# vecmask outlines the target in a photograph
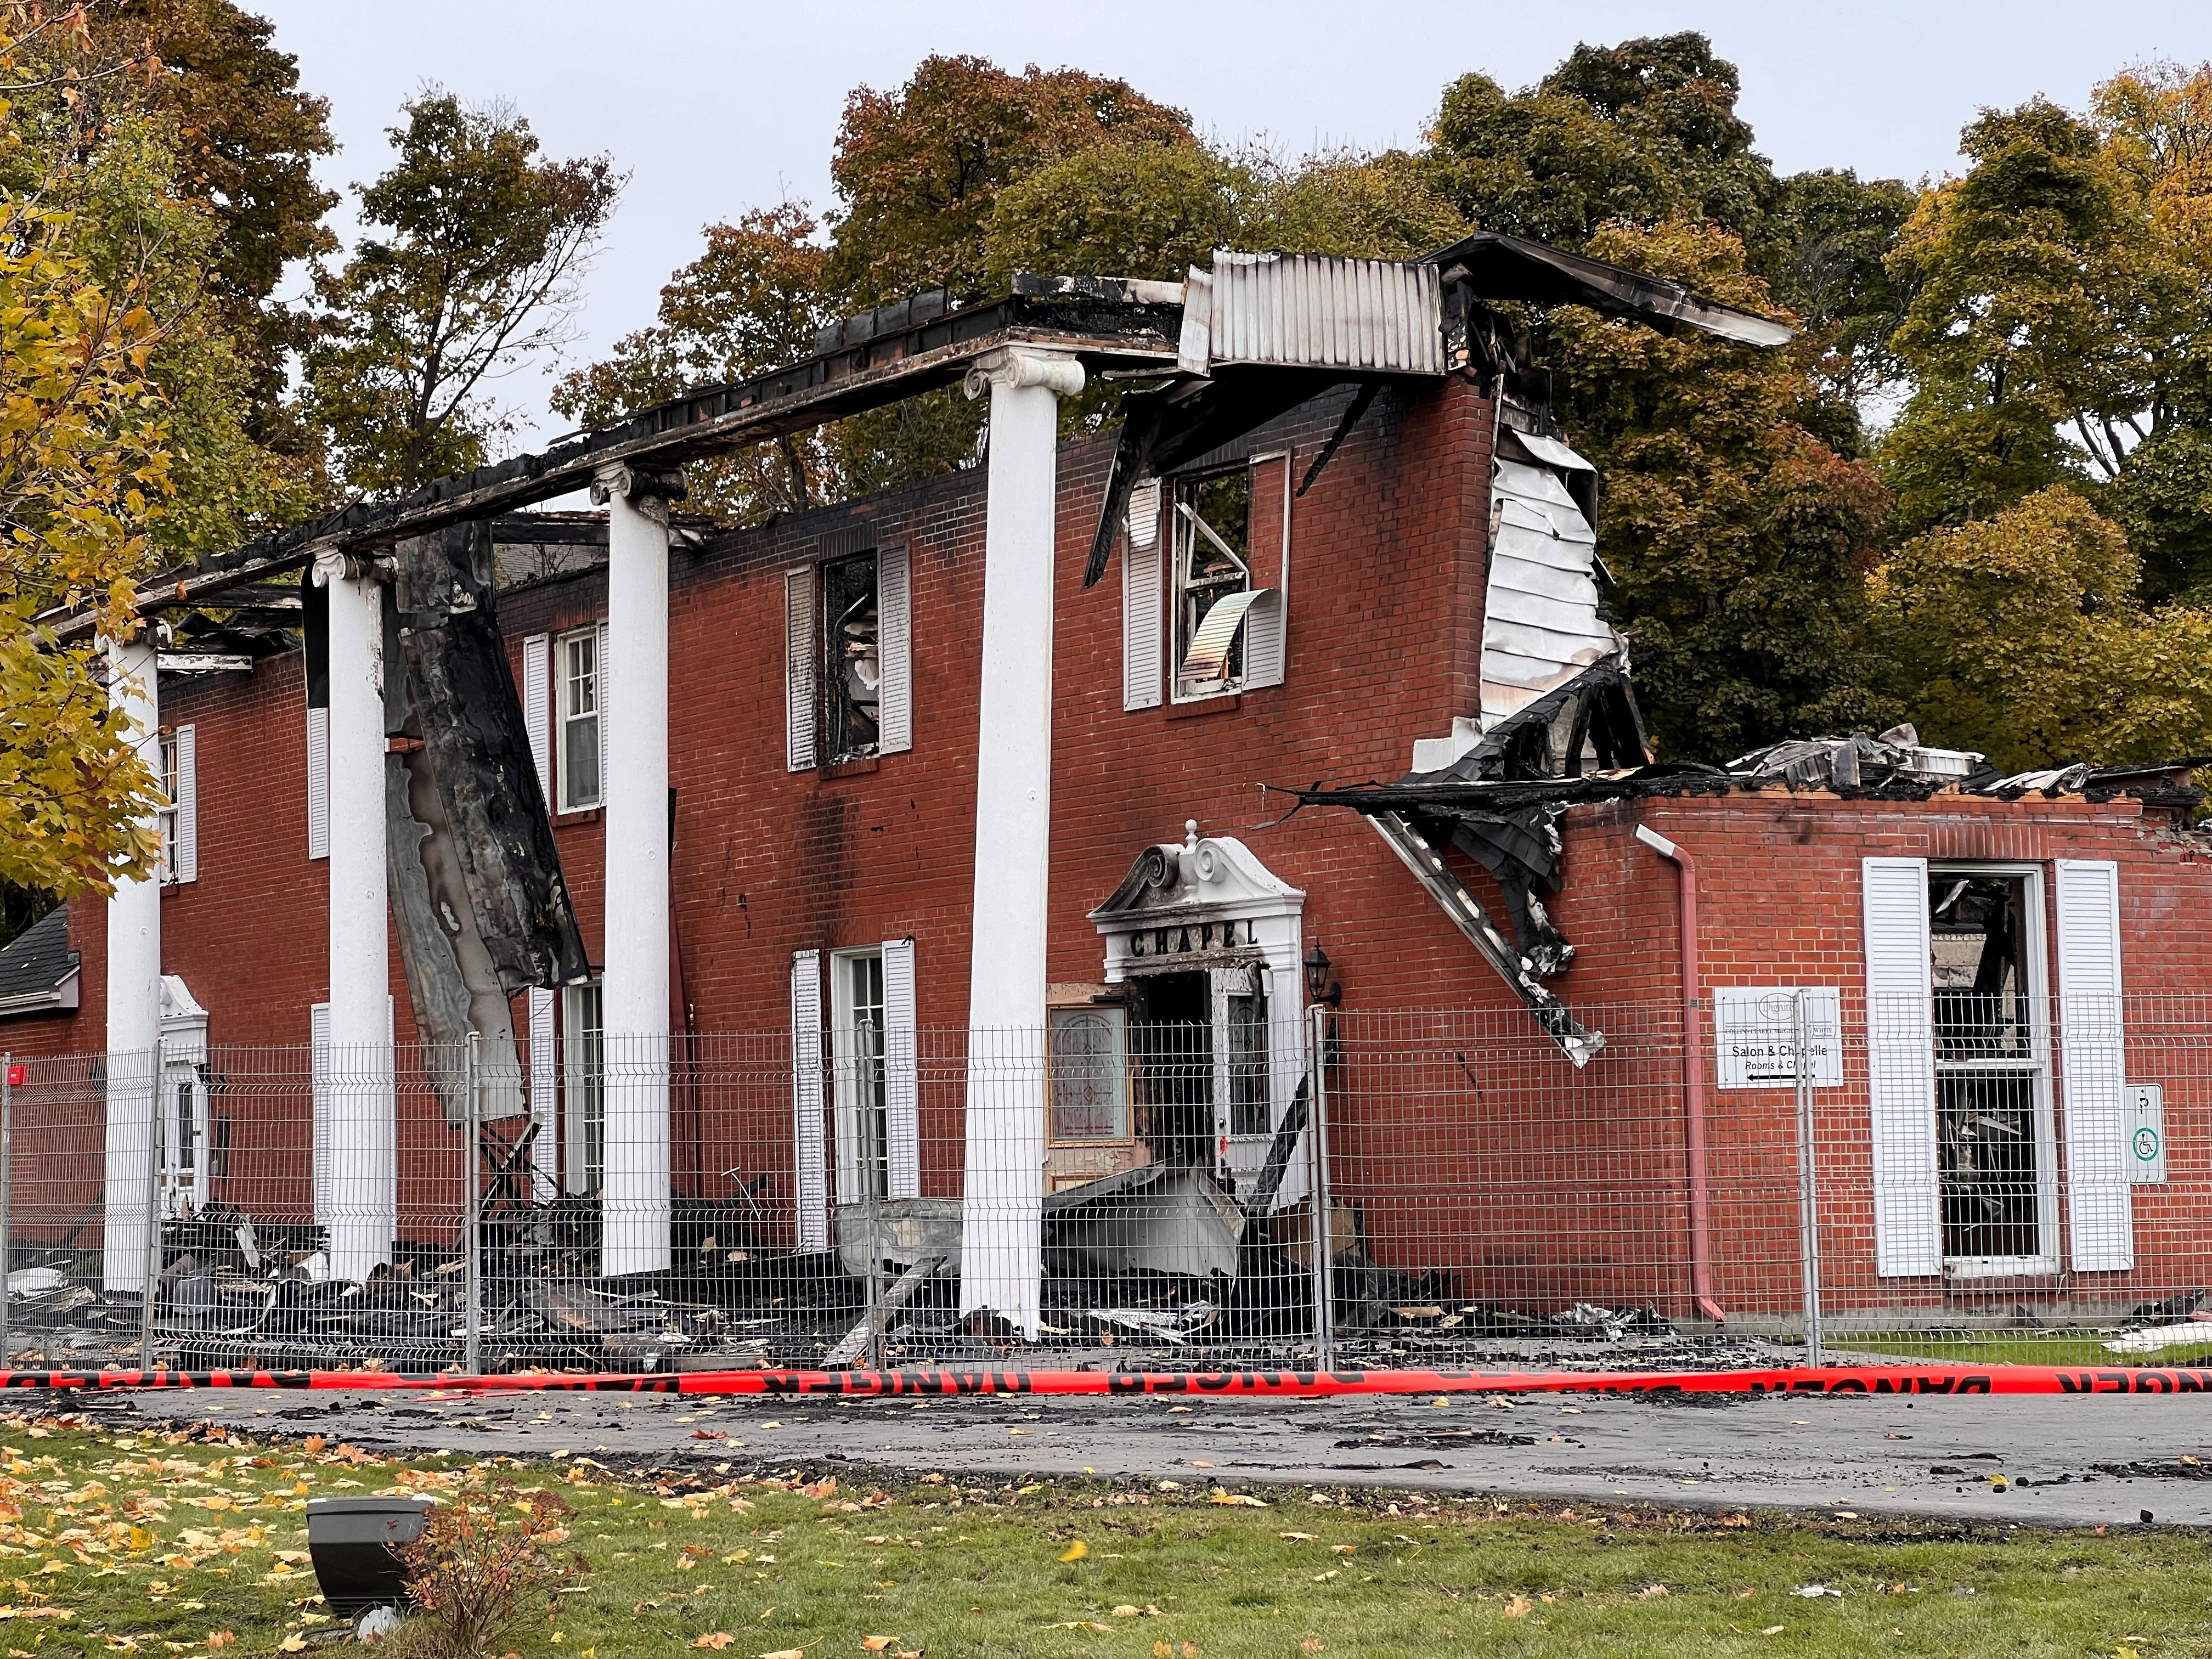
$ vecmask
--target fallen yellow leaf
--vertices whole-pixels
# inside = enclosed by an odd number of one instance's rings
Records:
[[[1309,1636],[1301,1642],[1301,1651],[1307,1653],[1319,1653],[1324,1651],[1324,1645],[1318,1638]]]
[[[777,1650],[760,1655],[758,1659],[804,1659],[803,1650],[794,1648]]]
[[[896,1644],[898,1638],[893,1636],[871,1635],[863,1637],[861,1644],[864,1650],[870,1652],[880,1652]]]
[[[1079,1539],[1073,1541],[1058,1559],[1062,1563],[1079,1561],[1086,1559],[1089,1553],[1087,1545]]]
[[[690,1645],[692,1649],[720,1650],[726,1649],[734,1644],[736,1638],[728,1632],[717,1631],[702,1635],[692,1641]]]
[[[285,1638],[279,1645],[280,1652],[295,1653],[304,1651],[307,1644],[303,1636],[296,1632]]]
[[[1522,1618],[1530,1612],[1533,1605],[1525,1595],[1516,1594],[1502,1611],[1506,1618]]]

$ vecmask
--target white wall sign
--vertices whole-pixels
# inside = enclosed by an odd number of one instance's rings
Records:
[[[2136,1184],[2161,1183],[2167,1180],[2162,1084],[2128,1085],[2126,1091],[2130,1179]]]
[[[1843,1082],[1839,988],[1832,987],[1717,987],[1711,991],[1720,1089],[1794,1088],[1797,1079],[1794,1001],[1802,988],[1806,999],[1807,1048],[1814,1087],[1840,1087]]]

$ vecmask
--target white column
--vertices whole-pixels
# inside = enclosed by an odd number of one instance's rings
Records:
[[[324,1103],[330,1118],[318,1145],[328,1146],[331,1167],[317,1186],[333,1278],[358,1281],[390,1258],[397,1226],[396,1093],[392,1046],[385,789],[384,662],[380,586],[360,561],[327,555],[315,568],[314,579],[329,594],[329,1043]]]
[[[1085,371],[1073,356],[1015,345],[991,354],[969,371],[963,385],[970,398],[989,392],[990,404],[963,1215],[962,1313],[990,1310],[1032,1340],[1037,1334],[1047,1139],[1044,1054],[1058,398],[1081,391]]]
[[[617,465],[599,473],[592,495],[610,508],[610,548],[605,657],[599,665],[605,693],[605,927],[603,994],[605,1085],[602,1276],[666,1270],[670,1266],[670,888],[668,805],[668,514],[660,481]]]
[[[104,1288],[137,1294],[143,1287],[147,1255],[147,1203],[150,1130],[156,1098],[155,1054],[159,1037],[161,959],[160,872],[157,866],[138,879],[118,882],[108,902],[106,920],[106,1099],[105,1125]],[[161,777],[156,656],[150,623],[129,644],[106,641],[110,702],[132,721],[134,742],[149,770]]]

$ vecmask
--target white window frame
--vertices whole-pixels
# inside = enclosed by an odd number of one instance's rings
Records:
[[[593,810],[604,805],[605,782],[605,741],[604,683],[605,629],[597,626],[565,632],[555,639],[553,684],[556,770],[558,775],[558,812],[568,813]],[[593,731],[592,744],[600,757],[599,787],[582,798],[573,787],[567,758],[569,753],[569,727],[589,720]],[[572,693],[577,679],[571,668],[572,653],[587,641],[592,653],[590,681],[592,707],[587,712],[574,709]]]
[[[2031,1023],[2028,1065],[2034,1070],[2032,1089],[2036,1167],[2037,1254],[2028,1256],[1943,1256],[1943,1275],[1952,1280],[2054,1275],[2060,1271],[2057,1144],[2050,1023],[2049,970],[2050,949],[2045,866],[2034,862],[1929,860],[1927,872],[1931,892],[1942,877],[1989,877],[2023,880],[2021,907],[2025,926],[2021,953],[2026,975],[2025,1000]],[[1942,1077],[1980,1073],[2018,1073],[2022,1064],[2014,1060],[1958,1061],[1937,1058],[1935,1063],[1940,1122]],[[1929,951],[1932,985],[1933,950],[1931,901]]]
[[[562,1069],[562,1187],[572,1196],[599,1194],[604,1185],[605,1117],[605,1041],[602,983],[595,979],[585,984],[567,987],[562,991],[560,1042]]]
[[[878,1200],[891,1196],[890,1106],[888,1085],[886,1030],[889,1018],[884,951],[879,945],[830,951],[830,1047],[836,1152],[836,1200],[840,1206],[864,1201],[872,1183]],[[874,1000],[864,1006],[857,994],[856,974],[872,966]]]
[[[1293,451],[1255,453],[1238,464],[1180,475],[1164,483],[1170,528],[1164,661],[1170,702],[1185,705],[1283,684],[1286,655],[1286,605],[1291,562]],[[1185,604],[1192,554],[1201,543],[1211,543],[1241,567],[1244,587],[1222,589],[1200,623],[1201,630],[1222,604],[1245,596],[1237,607],[1224,651],[1243,646],[1237,672],[1210,679],[1188,679],[1183,672],[1195,641],[1183,638]],[[1210,532],[1190,499],[1205,483],[1241,469],[1248,480],[1247,550],[1241,556]],[[1282,468],[1279,550],[1254,545],[1250,532],[1269,467]],[[1147,706],[1125,685],[1125,707]]]

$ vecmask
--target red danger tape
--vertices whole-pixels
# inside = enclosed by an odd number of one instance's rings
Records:
[[[894,1370],[746,1370],[628,1374],[419,1375],[360,1370],[15,1370],[0,1372],[0,1389],[97,1392],[210,1389],[628,1393],[686,1395],[883,1397],[988,1395],[1171,1395],[1227,1399],[1532,1393],[1960,1395],[2119,1394],[2212,1395],[2212,1370],[2141,1367],[2092,1370],[1996,1364],[1983,1368],[1916,1367],[1786,1369],[1692,1371],[1489,1372],[1406,1370],[1322,1371],[1260,1369],[1162,1372],[922,1367]]]

